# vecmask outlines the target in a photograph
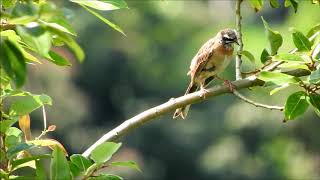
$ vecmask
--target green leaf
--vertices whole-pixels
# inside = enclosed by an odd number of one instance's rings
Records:
[[[121,144],[122,143],[106,142],[98,146],[92,151],[91,156],[90,156],[92,160],[93,160],[97,163],[103,163],[109,160],[116,151],[120,148]]]
[[[320,32],[320,24],[317,24],[317,25],[310,29],[308,33],[307,34],[308,39],[309,38],[315,34],[316,33]]]
[[[1,120],[0,123],[0,131],[2,134],[6,132],[14,123],[18,121],[18,119],[10,119],[8,120]]]
[[[47,175],[44,167],[41,161],[39,160],[34,161],[37,163],[35,163],[36,165],[36,180],[43,180],[47,179]]]
[[[88,159],[79,154],[73,154],[70,158],[71,162],[75,165],[82,171],[84,171],[88,169],[93,163]]]
[[[294,9],[295,13],[297,12],[298,8],[298,1],[296,0],[285,0],[285,7],[289,7],[291,4]]]
[[[50,174],[51,180],[71,180],[71,175],[69,165],[67,160],[65,156],[63,151],[57,146],[55,146],[53,151],[52,154],[53,159],[51,160],[50,169]]]
[[[4,8],[9,8],[13,6],[14,6],[17,0],[1,0],[1,3]]]
[[[9,159],[13,158],[15,154],[19,153],[21,151],[29,149],[34,146],[26,143],[21,143],[17,145],[9,148],[7,152]]]
[[[45,25],[58,30],[62,32],[67,33],[71,35],[76,36],[76,35],[75,33],[70,31],[68,28],[61,25],[57,23],[50,22],[46,22],[41,20],[39,20],[41,23]]]
[[[289,96],[286,102],[285,107],[284,113],[287,120],[292,120],[301,115],[306,111],[309,105],[307,98],[308,96],[305,92],[301,91],[293,93]]]
[[[73,178],[74,180],[76,176],[77,177],[81,174],[81,170],[73,163],[71,161],[67,162],[69,163],[70,170]]]
[[[273,72],[263,71],[258,75],[258,79],[262,80],[266,82],[271,82],[278,85],[282,85],[287,83],[291,83],[295,84],[300,81],[300,79],[296,77],[282,73],[278,72]]]
[[[119,176],[110,174],[101,174],[95,177],[89,177],[88,180],[123,180],[123,178]]]
[[[30,161],[43,159],[46,158],[51,158],[51,155],[49,154],[43,154],[41,155],[37,155],[29,157],[25,157],[27,158],[13,160],[11,163],[13,169],[18,166],[18,165],[23,164]]]
[[[12,79],[13,79],[17,87],[19,88],[24,84],[26,77],[26,65],[23,54],[22,53],[16,45],[17,44],[9,40],[2,40],[1,38],[0,51],[0,63],[1,65],[4,69],[7,75]]]
[[[282,53],[284,54],[279,54],[274,56],[273,59],[273,60],[280,61],[291,61],[306,62],[303,60],[305,59],[300,56],[296,54],[286,53]]]
[[[249,2],[252,7],[252,9],[253,7],[256,12],[257,12],[261,10],[263,5],[263,0],[249,0]]]
[[[28,46],[29,48],[38,53],[42,56],[46,56],[48,53],[51,47],[51,37],[50,33],[40,26],[39,25],[38,23],[32,23],[32,24],[26,27],[21,26],[17,26],[16,29],[18,33],[21,37],[24,43],[25,42]]]
[[[9,19],[9,23],[11,24],[20,25],[26,25],[37,20],[38,18],[37,16],[33,16],[25,15],[27,16],[23,16],[15,18]]]
[[[132,161],[125,161],[121,162],[113,162],[109,165],[114,166],[116,166],[127,167],[141,172],[141,170],[136,162]]]
[[[266,22],[262,16],[261,17],[261,18],[263,22],[266,32],[266,34],[268,38],[269,44],[271,51],[271,55],[273,55],[277,54],[278,49],[280,48],[283,42],[283,39],[281,35],[278,31],[275,31],[270,28],[268,23]]]
[[[11,127],[6,131],[5,135],[6,133],[5,140],[5,146],[8,147],[12,147],[18,145],[20,142],[21,144],[22,138],[22,131],[19,129],[15,127]]]
[[[269,0],[270,2],[270,6],[273,8],[279,8],[280,6],[279,2],[277,1],[279,0]]]
[[[288,83],[284,83],[286,84],[283,84],[279,87],[274,88],[271,92],[270,90],[270,95],[272,95],[290,86],[290,84]]]
[[[52,105],[52,101],[50,97],[46,95],[42,94],[43,95],[37,95],[27,96],[17,97],[17,98],[11,105],[10,109],[10,113],[11,113],[15,115],[25,115],[30,113],[36,109],[46,104],[51,105]]]
[[[310,100],[310,104],[319,111],[320,111],[320,95],[315,93],[311,93],[310,95],[309,93]]]
[[[69,61],[59,54],[53,51],[49,51],[48,55],[46,56],[47,60],[48,60],[53,63],[60,66],[71,66],[71,63]]]
[[[129,8],[124,0],[92,0],[88,1],[78,0],[72,0],[70,1],[78,4],[83,5],[99,10],[106,11],[119,9],[124,8]]]
[[[309,67],[307,65],[300,62],[289,61],[287,62],[282,64],[278,66],[279,68],[284,69],[304,69],[308,71],[309,71]]]
[[[311,45],[311,43],[306,36],[305,36],[299,31],[293,29],[292,38],[295,45],[299,51],[307,51],[311,50],[312,43]]]
[[[246,57],[253,63],[255,62],[255,58],[254,58],[253,54],[246,50],[242,50],[244,51],[240,52],[240,54]]]
[[[268,51],[266,51],[268,50],[264,48],[261,54],[260,59],[263,64],[267,62],[269,59],[270,55]]]
[[[320,82],[320,69],[318,69],[312,72],[311,73],[308,78],[308,81],[311,83],[315,84],[319,84]]]
[[[90,9],[83,5],[80,5],[84,8],[89,12],[98,18],[111,27],[115,30],[119,32],[125,36],[126,36],[126,35],[121,28],[117,25],[113,23],[107,19],[101,16],[101,15],[94,11]]]

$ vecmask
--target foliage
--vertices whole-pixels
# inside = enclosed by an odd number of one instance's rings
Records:
[[[67,46],[81,63],[85,57],[82,49],[75,40],[76,33],[69,22],[70,20],[65,12],[50,1],[26,0],[28,1],[4,0],[1,13],[1,48],[0,63],[1,79],[0,83],[1,89],[1,119],[0,124],[1,144],[0,175],[1,179],[48,179],[70,179],[74,178],[91,179],[122,179],[121,177],[109,174],[99,173],[97,171],[110,166],[120,166],[140,170],[137,164],[133,161],[123,162],[109,162],[110,157],[120,148],[121,144],[107,142],[95,149],[91,155],[91,159],[88,159],[79,154],[73,154],[67,159],[68,154],[63,145],[55,139],[45,138],[46,133],[55,131],[56,127],[54,124],[47,127],[46,117],[44,105],[52,105],[52,99],[47,95],[43,94],[37,95],[21,89],[27,80],[27,65],[39,65],[44,61],[48,61],[59,66],[70,66],[71,62],[52,47]],[[116,30],[124,34],[122,30],[116,25],[87,7],[86,6],[93,8],[102,7],[104,11],[114,10],[122,8],[127,8],[126,1],[112,0],[110,1],[92,1],[88,4],[83,4],[82,1],[72,1],[82,6]],[[30,126],[31,126],[30,113],[39,108],[43,109],[44,130],[38,137],[32,138]],[[38,154],[34,152],[35,148],[48,147],[53,150],[51,154]],[[49,173],[44,166],[45,159],[51,161]],[[31,168],[26,175],[17,172],[27,168]],[[17,121],[20,128],[12,127]],[[9,105],[7,111],[3,106],[4,103]]]

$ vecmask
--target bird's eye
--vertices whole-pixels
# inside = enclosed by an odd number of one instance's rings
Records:
[[[226,41],[233,41],[235,40],[229,37],[225,37],[224,35],[223,40]]]

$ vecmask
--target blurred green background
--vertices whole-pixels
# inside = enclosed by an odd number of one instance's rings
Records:
[[[54,103],[52,107],[47,107],[48,123],[57,125],[57,130],[50,135],[62,142],[70,153],[81,153],[105,133],[134,115],[156,105],[163,103],[171,98],[183,95],[190,79],[186,75],[191,60],[202,44],[217,33],[221,29],[228,27],[234,28],[235,20],[234,1],[221,0],[201,1],[185,0],[166,1],[127,0],[130,9],[108,12],[103,15],[120,25],[128,37],[126,37],[108,27],[83,9],[71,3],[60,1],[58,5],[73,10],[73,23],[78,33],[77,39],[86,53],[86,61],[81,64],[74,61],[72,67],[61,68],[49,63],[30,67],[27,89],[35,93],[44,92],[52,97]],[[144,172],[138,173],[130,170],[118,169],[109,170],[122,175],[125,179],[140,180],[193,179],[197,180],[222,179],[320,179],[320,120],[311,109],[305,115],[294,121],[283,123],[283,113],[257,108],[243,102],[231,95],[224,95],[193,106],[186,121],[172,120],[172,114],[168,114],[135,130],[122,139],[123,146],[120,152],[113,158],[124,160],[136,160]],[[246,1],[242,4],[244,49],[251,51],[257,60],[255,65],[245,60],[243,70],[249,70],[260,66],[259,62],[260,54],[267,43],[260,16],[264,16],[273,29],[280,31],[284,38],[284,44],[280,51],[287,51],[293,48],[289,27],[295,27],[305,33],[313,26],[319,22],[320,12],[319,6],[313,5],[308,1],[301,1],[296,15],[293,8],[272,9],[266,1],[263,10],[256,14]],[[260,102],[278,105],[284,104],[285,96],[297,89],[291,89],[269,97],[268,89],[262,88],[254,88],[240,91],[247,96]],[[34,133],[40,132],[42,125],[42,116],[40,111],[32,114]],[[234,61],[222,76],[231,80],[235,78]],[[72,55],[65,49],[57,49],[68,57]]]

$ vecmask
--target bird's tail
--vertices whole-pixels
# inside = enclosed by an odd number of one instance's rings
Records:
[[[187,105],[187,106],[182,107],[178,109],[176,109],[175,114],[174,112],[173,119],[174,119],[180,116],[183,118],[181,119],[185,119],[187,116],[190,106],[191,105]],[[198,87],[195,83],[191,82],[188,87],[185,93],[185,95],[191,93],[195,92],[196,91]]]

